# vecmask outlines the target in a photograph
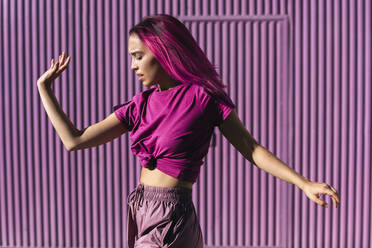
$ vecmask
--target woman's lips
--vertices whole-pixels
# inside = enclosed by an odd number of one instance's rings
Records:
[[[142,80],[143,78],[143,76],[141,76],[140,75],[139,80]]]

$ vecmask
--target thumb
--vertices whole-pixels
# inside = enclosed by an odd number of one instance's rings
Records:
[[[317,193],[315,196],[314,194],[312,198],[311,198],[313,201],[321,206],[328,208],[328,204],[324,201],[320,199],[319,200],[319,196]]]

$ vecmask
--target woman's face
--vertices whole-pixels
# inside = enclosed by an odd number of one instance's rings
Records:
[[[140,80],[143,82],[144,86],[149,87],[169,80],[169,76],[167,72],[163,69],[159,62],[157,61],[152,53],[147,48],[136,34],[132,34],[129,38],[128,43],[128,51],[132,58],[131,69],[135,71]]]

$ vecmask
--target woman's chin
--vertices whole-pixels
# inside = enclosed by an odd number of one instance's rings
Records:
[[[148,87],[150,87],[154,85],[154,83],[153,85],[150,81],[150,83],[146,81],[142,81],[143,86]]]
[[[144,82],[142,82],[143,86],[146,87],[151,87],[151,84],[148,84]]]

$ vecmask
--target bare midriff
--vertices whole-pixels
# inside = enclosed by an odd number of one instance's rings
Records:
[[[183,181],[168,175],[157,169],[151,170],[147,168],[143,167],[142,167],[140,179],[140,183],[144,184],[145,185],[159,187],[183,187],[187,188],[192,189],[193,183],[189,181]]]

